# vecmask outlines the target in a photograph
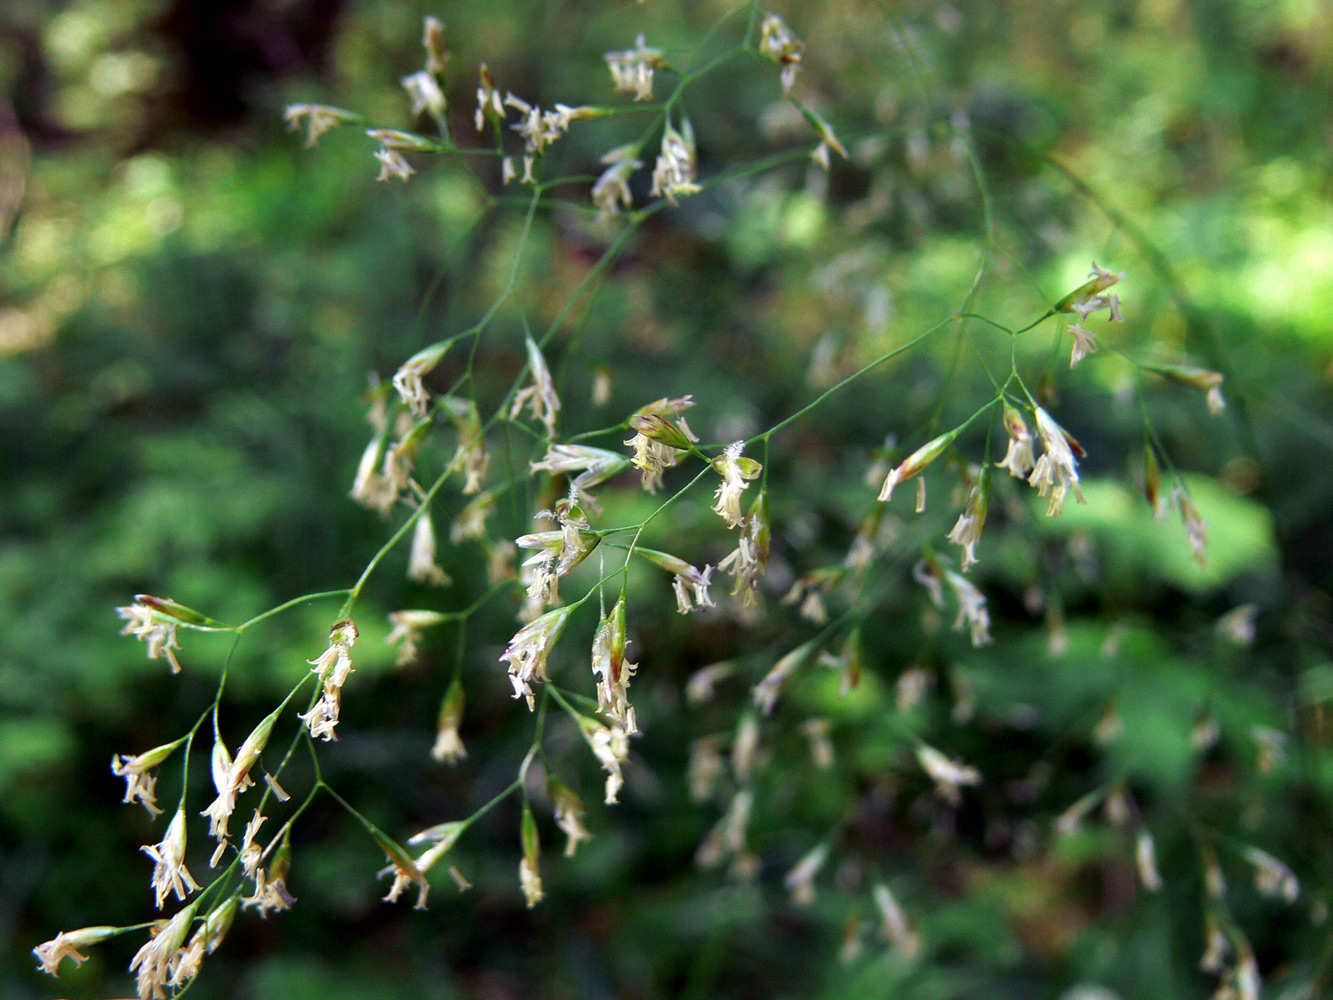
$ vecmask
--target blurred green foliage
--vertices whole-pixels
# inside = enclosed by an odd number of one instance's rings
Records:
[[[719,811],[690,801],[685,776],[689,739],[728,730],[748,684],[735,678],[718,704],[687,708],[679,692],[696,668],[733,657],[752,681],[813,630],[740,632],[726,620],[672,620],[667,586],[646,572],[631,587],[662,602],[636,626],[643,700],[625,804],[602,809],[596,770],[566,719],[551,722],[547,754],[580,780],[595,838],[568,862],[547,837],[547,901],[529,913],[516,892],[517,809],[499,808],[458,844],[455,861],[477,887],[461,897],[437,887],[426,915],[380,904],[373,878],[383,852],[323,800],[297,828],[291,912],[239,921],[192,991],[200,997],[1099,997],[1206,996],[1197,830],[1278,854],[1302,876],[1302,898],[1291,908],[1257,894],[1232,856],[1230,905],[1273,988],[1328,985],[1332,762],[1325,713],[1333,692],[1333,336],[1333,14],[1317,2],[929,3],[778,5],[807,46],[800,81],[851,151],[827,176],[798,155],[764,173],[739,176],[652,218],[561,329],[562,389],[587,398],[594,363],[614,371],[613,400],[571,434],[612,423],[656,396],[694,393],[707,442],[754,434],[959,307],[975,274],[987,224],[974,170],[950,140],[953,115],[968,119],[994,235],[974,310],[1020,326],[1082,280],[1089,257],[1126,271],[1127,318],[1072,375],[1049,325],[1020,342],[1022,364],[1055,375],[1062,421],[1084,445],[1087,503],[1047,522],[1028,493],[999,480],[977,577],[990,597],[996,644],[976,651],[927,614],[908,575],[886,576],[881,608],[862,624],[863,683],[844,697],[830,671],[801,672],[784,698],[756,803],[760,877],[737,881],[691,862]],[[346,497],[365,438],[365,377],[476,321],[508,278],[527,194],[447,160],[427,162],[407,186],[376,184],[370,144],[357,128],[335,130],[310,151],[281,127],[285,103],[318,100],[407,127],[400,77],[418,66],[421,15],[448,22],[456,128],[467,128],[476,62],[542,105],[610,101],[602,51],[628,47],[637,33],[682,58],[733,5],[454,3],[37,0],[0,11],[0,521],[0,989],[5,996],[119,996],[135,944],[110,942],[56,982],[34,972],[29,950],[61,929],[147,920],[149,862],[134,851],[161,833],[126,805],[106,759],[173,740],[209,704],[230,640],[190,633],[177,679],[119,632],[113,610],[139,591],[166,594],[232,623],[305,593],[351,585],[390,529]],[[418,665],[394,669],[382,612],[431,600],[461,609],[487,587],[478,549],[441,552],[455,586],[439,599],[401,580],[401,552],[367,593],[357,677],[324,777],[386,831],[406,832],[474,810],[510,781],[531,735],[496,661],[515,609],[501,602],[468,624],[468,763],[444,769],[427,757],[455,637],[431,638]],[[911,448],[934,412],[948,427],[970,414],[1008,360],[1009,342],[972,323],[858,381],[773,439],[774,598],[798,574],[841,558],[869,496],[863,474],[888,434]],[[522,330],[550,325],[607,241],[577,210],[557,204],[535,216],[513,302],[481,340],[474,378],[495,401],[523,363]],[[682,98],[700,139],[701,175],[811,145],[805,123],[786,112],[771,65],[741,58]],[[267,712],[318,654],[334,607],[326,601],[272,619],[231,657],[225,711],[236,727]],[[1210,532],[1207,569],[1195,564],[1177,519],[1159,524],[1136,490],[1146,411],[1188,482]],[[1132,837],[1104,822],[1056,839],[1054,817],[1083,794],[1116,781],[1131,789],[1155,834],[1165,891],[1135,889]],[[925,943],[913,961],[868,935],[858,959],[840,960],[849,920],[874,922],[864,884],[889,881]],[[1226,374],[1227,412],[1210,419],[1198,391],[1150,378],[1141,398],[1118,350],[1142,360],[1189,358]],[[575,130],[552,151],[549,176],[579,175],[650,120],[626,114]],[[912,765],[912,738],[940,741],[986,777],[955,811]],[[804,910],[787,902],[781,876],[827,833],[850,858]],[[905,566],[955,518],[941,474],[929,509],[890,544]],[[642,539],[663,549],[717,526],[702,505],[684,506]],[[797,724],[810,713],[829,718],[839,767],[817,772]],[[1258,607],[1254,645],[1229,643],[1214,622],[1246,602]],[[653,507],[631,482],[603,496],[619,523],[644,518]],[[528,529],[532,498],[516,489],[493,518],[510,538]],[[1263,768],[1255,726],[1291,732],[1285,759]],[[505,476],[525,468],[531,443],[511,434],[495,454]],[[1190,741],[1201,711],[1215,717],[1222,740],[1203,754]],[[1111,705],[1122,732],[1103,746],[1092,735]],[[680,555],[713,563],[727,551],[721,537]],[[976,702],[967,726],[950,718],[962,690]],[[912,669],[929,678],[919,702],[902,694]],[[734,45],[737,18],[712,43]],[[557,192],[583,202],[586,182]]]

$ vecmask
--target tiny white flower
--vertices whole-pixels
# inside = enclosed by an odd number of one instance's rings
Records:
[[[996,467],[1005,469],[1013,478],[1026,479],[1032,471],[1036,463],[1033,447],[1033,440],[1025,422],[1018,411],[1006,405],[1003,420],[1008,437],[1007,450],[1002,460],[996,463]]]
[[[761,23],[760,54],[767,56],[782,66],[781,81],[784,94],[789,94],[793,87],[796,76],[800,69],[804,43],[795,37],[781,17],[773,13],[768,13]]]
[[[1162,877],[1157,870],[1157,851],[1153,844],[1152,834],[1145,830],[1140,830],[1134,846],[1134,861],[1139,870],[1139,880],[1149,892],[1162,892]]]
[[[474,117],[477,132],[483,131],[487,117],[502,122],[506,116],[502,101],[486,64],[482,63],[479,68],[479,85],[476,92],[477,106]]]
[[[883,939],[894,944],[906,958],[913,958],[919,953],[921,945],[920,936],[886,884],[878,883],[874,888],[872,895],[881,919],[880,935]]]
[[[992,642],[989,631],[990,623],[986,598],[978,588],[959,574],[946,569],[943,576],[953,591],[960,607],[953,627],[960,630],[965,624],[969,627],[973,646],[979,646]]]
[[[519,872],[521,888],[528,908],[534,908],[544,897],[544,893],[539,869],[540,855],[540,842],[537,827],[531,809],[525,802],[522,815],[521,830],[522,855]]]
[[[1288,866],[1275,857],[1255,847],[1247,847],[1244,852],[1244,856],[1255,868],[1255,884],[1258,891],[1265,896],[1279,897],[1289,904],[1293,904],[1300,895],[1300,887],[1296,875]]]
[[[247,737],[238,750],[234,759],[227,761],[225,767],[221,766],[226,757],[226,749],[219,736],[215,741],[214,776],[217,798],[202,814],[210,817],[212,823],[211,836],[226,838],[228,821],[235,808],[237,796],[255,783],[249,772],[257,761],[265,746],[281,710],[275,710],[263,719]]]
[[[414,118],[425,111],[433,117],[438,118],[446,111],[447,102],[444,94],[433,74],[423,70],[402,78],[400,82],[411,100],[411,114]]]
[[[145,845],[140,849],[154,861],[155,866],[151,884],[156,896],[156,905],[160,910],[167,895],[173,891],[178,900],[184,900],[189,893],[200,888],[184,865],[186,845],[186,820],[184,810],[179,808],[172,820],[162,841],[154,845]]]
[[[917,758],[922,767],[935,782],[940,795],[953,805],[957,805],[961,801],[960,788],[966,786],[973,786],[981,784],[981,776],[977,769],[950,759],[936,749],[926,744],[921,744],[916,751]]]
[[[671,398],[662,398],[644,406],[631,415],[628,421],[636,432],[634,437],[622,443],[634,449],[633,467],[642,471],[642,488],[653,494],[662,484],[665,471],[678,465],[680,453],[698,441],[681,413],[694,405],[691,395]]]
[[[380,164],[380,171],[375,180],[380,181],[385,181],[397,178],[405,182],[416,172],[399,151],[386,148],[382,148],[373,154]]]
[[[509,419],[515,419],[526,404],[533,418],[542,422],[546,429],[548,439],[555,439],[555,424],[561,405],[548,367],[540,349],[529,336],[525,341],[531,383],[515,394],[509,412]]]
[[[826,860],[828,853],[828,844],[820,844],[806,854],[784,877],[784,884],[791,896],[793,904],[799,906],[805,906],[814,900],[813,880]]]
[[[1122,321],[1119,299],[1115,294],[1103,294],[1125,277],[1123,272],[1116,273],[1101,268],[1093,260],[1089,280],[1058,302],[1053,308],[1054,312],[1077,312],[1084,323],[1091,313],[1107,308],[1111,321]]]
[[[1206,555],[1207,537],[1206,526],[1192,500],[1182,487],[1177,487],[1172,494],[1179,508],[1193,556],[1201,567],[1206,566],[1207,559]]]
[[[1071,438],[1040,406],[1035,409],[1038,430],[1045,451],[1037,461],[1028,481],[1030,485],[1036,488],[1039,496],[1050,498],[1046,513],[1048,517],[1057,515],[1061,512],[1066,494],[1072,489],[1079,503],[1087,503],[1080,486],[1076,460],[1071,449]]]
[[[718,563],[717,568],[733,577],[732,595],[741,597],[744,606],[749,607],[757,602],[758,580],[766,566],[768,555],[768,527],[762,511],[752,508],[751,513],[743,521],[742,530],[737,539],[737,548]]]
[[[681,130],[677,131],[668,120],[665,127],[660,151],[652,177],[651,196],[664,196],[672,206],[676,206],[678,197],[691,195],[703,190],[695,181],[697,169],[697,156],[693,130],[688,120],[683,118]]]
[[[530,472],[542,471],[554,475],[577,473],[571,484],[571,496],[578,500],[596,500],[589,492],[590,488],[600,485],[630,466],[630,460],[615,452],[579,445],[552,443],[541,460],[530,464]]]
[[[809,660],[812,652],[813,642],[807,642],[781,657],[777,662],[755,687],[752,696],[756,705],[764,715],[771,715],[781,694],[789,680],[801,666]]]
[[[176,974],[181,950],[198,906],[197,902],[180,911],[159,928],[154,928],[152,938],[136,952],[129,966],[131,972],[137,971],[137,991],[141,998],[163,998],[167,995],[163,989],[178,978]]]
[[[591,188],[591,198],[598,211],[597,219],[602,220],[618,215],[622,208],[629,209],[633,203],[628,183],[633,172],[642,166],[642,161],[632,157],[636,147],[631,145],[617,148],[604,155],[600,161],[608,166]]]
[[[35,947],[31,952],[39,959],[39,970],[58,978],[59,965],[67,957],[78,966],[87,960],[87,956],[82,954],[79,950],[101,942],[119,933],[119,928],[108,926],[91,926],[72,931],[59,933],[56,938]]]
[[[397,660],[398,666],[405,666],[415,661],[418,651],[418,645],[423,631],[445,620],[443,613],[427,610],[400,610],[389,613],[388,618],[393,627],[384,640],[387,645],[401,644]]]
[[[356,114],[334,107],[309,104],[292,104],[285,109],[284,118],[288,125],[289,130],[295,131],[299,128],[302,120],[306,121],[306,148],[313,147],[321,136],[336,126],[356,119]]]
[[[164,618],[161,613],[140,600],[132,605],[115,609],[118,615],[127,622],[120,635],[133,635],[148,645],[148,659],[156,659],[165,656],[173,674],[180,673],[182,668],[173,650],[179,648],[176,635],[177,623]]]
[[[437,549],[432,519],[429,511],[423,510],[418,517],[413,533],[407,572],[407,579],[437,587],[447,586],[452,580],[436,563]]]
[[[531,684],[546,681],[546,662],[572,611],[572,607],[564,607],[548,612],[522,628],[511,639],[506,650],[498,659],[507,664],[515,698],[523,697],[527,700],[530,710],[535,710],[535,699]]]
[[[1096,352],[1095,333],[1084,328],[1078,323],[1072,323],[1069,327],[1069,332],[1074,340],[1071,352],[1070,366],[1071,370],[1075,368],[1081,360],[1089,354]]]
[[[604,53],[604,58],[611,73],[614,87],[617,93],[633,94],[635,101],[652,100],[654,70],[666,66],[662,50],[646,46],[644,34],[638,34],[634,49]]]
[[[154,816],[162,814],[156,805],[155,788],[156,776],[150,771],[165,761],[183,742],[183,738],[134,756],[113,754],[111,768],[113,775],[126,778],[126,791],[122,802],[127,803],[139,802]]]
[[[965,572],[978,561],[975,553],[986,519],[990,488],[989,467],[979,473],[968,494],[965,510],[948,535],[948,540],[962,547],[961,569]]]
[[[636,664],[629,661],[625,652],[626,642],[625,600],[622,594],[610,613],[601,620],[595,633],[592,651],[592,671],[597,680],[598,711],[605,715],[628,734],[637,732],[635,711],[628,699],[628,687],[637,668]]]
[[[628,731],[618,726],[608,726],[589,716],[581,716],[580,723],[583,734],[594,754],[607,774],[605,789],[605,804],[617,804],[619,792],[624,785],[623,764],[629,758]]]
[[[758,477],[763,467],[755,460],[743,457],[741,453],[745,445],[745,441],[737,441],[725,448],[723,455],[713,461],[713,467],[722,477],[722,482],[716,489],[714,510],[726,521],[729,528],[739,527],[745,521],[740,506],[740,500],[750,481]]]

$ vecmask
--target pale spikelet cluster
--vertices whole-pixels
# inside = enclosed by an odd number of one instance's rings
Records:
[[[644,165],[635,156],[638,147],[632,144],[615,148],[603,156],[600,161],[606,168],[591,188],[590,196],[598,211],[598,220],[604,220],[618,215],[622,209],[627,210],[632,206],[632,196],[628,181],[635,171]]]
[[[1279,859],[1255,847],[1246,847],[1243,852],[1245,858],[1254,868],[1255,887],[1262,895],[1278,898],[1289,904],[1294,904],[1300,894],[1299,882],[1293,871]]]
[[[517,418],[524,406],[528,406],[530,415],[545,426],[548,440],[556,437],[555,424],[561,405],[551,374],[540,349],[529,336],[525,341],[531,383],[516,392],[509,410],[509,420]]]
[[[766,496],[761,492],[742,523],[740,532],[737,538],[737,548],[719,562],[717,568],[733,577],[732,595],[741,597],[744,606],[749,607],[757,603],[758,581],[768,563],[770,531]]]
[[[308,661],[312,666],[312,672],[320,676],[320,697],[307,712],[299,716],[306,724],[312,737],[330,741],[336,739],[335,729],[339,719],[342,687],[353,670],[350,651],[360,633],[350,618],[334,623],[330,631],[330,644],[317,659]]]
[[[692,801],[699,803],[705,802],[713,797],[726,770],[724,758],[721,753],[723,742],[722,737],[714,735],[700,738],[691,742],[686,774],[686,779]]]
[[[527,594],[537,607],[558,603],[558,581],[581,563],[599,544],[600,536],[594,533],[586,516],[575,500],[567,498],[557,502],[554,511],[541,511],[536,517],[543,519],[555,519],[559,525],[559,530],[537,532],[521,536],[513,543],[520,549],[537,550],[522,565],[532,572]]]
[[[244,909],[255,909],[264,920],[270,912],[280,912],[289,908],[297,901],[287,889],[286,883],[291,863],[290,820],[282,832],[282,836],[267,869],[259,867],[260,856],[252,856],[252,868],[246,873],[254,881],[254,890],[250,896],[242,898],[241,904]]]
[[[266,745],[280,711],[278,710],[265,717],[243,742],[234,759],[230,757],[220,734],[216,732],[212,761],[212,774],[217,797],[201,814],[210,818],[210,835],[219,840],[218,853],[214,857],[214,866],[224,847],[228,833],[229,819],[234,811],[238,795],[255,784],[250,772]]]
[[[1106,309],[1112,321],[1122,321],[1119,299],[1115,294],[1106,294],[1108,289],[1117,284],[1125,276],[1123,272],[1112,272],[1099,267],[1093,260],[1089,280],[1058,302],[1053,308],[1053,312],[1078,313],[1081,322],[1086,322],[1090,314]]]
[[[1203,568],[1207,563],[1207,536],[1206,525],[1192,499],[1183,487],[1179,487],[1173,492],[1172,496],[1180,512],[1194,560]]]
[[[613,721],[613,725],[629,735],[638,732],[635,711],[628,699],[628,687],[637,668],[626,656],[626,632],[625,599],[623,593],[610,612],[601,619],[594,636],[592,651],[592,671],[597,680],[598,711]]]
[[[663,485],[663,472],[678,465],[681,452],[689,450],[698,440],[681,413],[694,405],[692,396],[659,399],[641,408],[630,417],[628,422],[636,434],[622,443],[635,449],[631,465],[641,471],[643,488],[653,494]]]
[[[88,958],[79,950],[90,947],[119,933],[119,928],[108,926],[91,926],[72,931],[58,933],[56,938],[38,945],[32,951],[39,961],[39,970],[53,976],[58,976],[60,963],[67,958],[74,962],[77,967]]]
[[[515,698],[525,698],[530,710],[535,710],[535,697],[531,685],[547,680],[546,662],[572,611],[572,606],[552,610],[522,627],[511,639],[506,650],[500,657],[500,661],[507,664]]]
[[[355,120],[359,116],[339,108],[324,105],[304,104],[291,104],[284,111],[284,120],[292,131],[298,130],[304,120],[306,131],[305,147],[309,148],[315,146],[319,138],[338,125]]]
[[[1037,489],[1039,497],[1049,497],[1047,517],[1061,514],[1065,498],[1071,489],[1080,503],[1086,503],[1079,481],[1074,449],[1083,452],[1075,440],[1040,407],[1036,407],[1035,412],[1038,432],[1044,449],[1028,479],[1029,484]]]
[[[433,142],[413,134],[391,129],[367,129],[367,135],[379,143],[381,147],[373,153],[381,168],[376,181],[387,181],[397,178],[405,183],[416,171],[407,160],[404,154],[409,153],[432,152],[437,148]]]
[[[820,139],[819,143],[811,154],[811,159],[826,171],[831,170],[830,151],[836,151],[843,160],[848,159],[848,153],[846,149],[837,137],[831,125],[821,116],[812,111],[806,110],[807,116]]]
[[[829,770],[834,766],[835,760],[834,748],[830,736],[831,724],[829,718],[815,717],[806,720],[798,727],[809,743],[811,759],[816,768],[820,770]]]
[[[172,674],[181,673],[181,665],[174,652],[179,647],[176,634],[177,623],[165,617],[157,607],[144,602],[145,595],[140,595],[134,604],[116,609],[118,615],[128,623],[121,630],[121,635],[131,635],[148,644],[148,659],[167,658]]]
[[[1096,352],[1095,333],[1086,329],[1077,323],[1071,323],[1068,329],[1073,341],[1071,352],[1070,365],[1072,371],[1088,354]]]
[[[731,749],[731,759],[732,769],[737,781],[743,784],[749,782],[757,762],[760,739],[759,719],[753,712],[745,712],[737,725]]]
[[[446,620],[445,615],[439,612],[428,610],[407,609],[389,613],[388,618],[392,627],[384,641],[389,646],[398,645],[399,649],[396,661],[399,666],[406,666],[416,661],[420,641],[424,631]]]
[[[411,357],[399,367],[392,379],[392,385],[411,415],[419,420],[427,415],[430,404],[430,396],[423,386],[423,378],[437,367],[447,350],[449,342],[441,342],[424,349]]]
[[[520,886],[528,909],[534,908],[545,896],[540,871],[540,841],[535,818],[529,805],[525,801],[521,824],[521,834],[522,854],[519,871]]]
[[[580,716],[581,730],[593,753],[607,774],[605,786],[605,804],[617,804],[619,793],[624,784],[623,765],[628,759],[628,732],[620,726],[608,726],[589,716]]]
[[[796,580],[780,602],[785,605],[796,606],[801,617],[818,625],[826,624],[829,617],[825,602],[824,595],[833,589],[845,576],[844,567],[825,567],[808,572]]]
[[[376,835],[375,839],[385,852],[389,865],[379,872],[380,876],[392,875],[393,880],[383,902],[396,902],[409,886],[416,887],[417,894],[413,909],[424,910],[430,886],[425,874],[416,861],[398,845],[384,837]]]
[[[916,450],[903,461],[889,471],[886,476],[877,498],[881,502],[889,501],[897,485],[920,474],[923,470],[937,459],[952,443],[959,432],[955,430],[938,436]],[[918,502],[918,513],[924,505],[919,497]]]
[[[468,756],[459,732],[463,716],[465,703],[464,690],[461,682],[456,676],[451,683],[442,702],[437,721],[436,738],[430,753],[433,759],[452,765]]]
[[[432,517],[428,510],[423,510],[419,513],[414,527],[406,576],[410,580],[436,587],[446,586],[451,583],[451,579],[437,564],[437,546]]]
[[[736,793],[723,816],[706,836],[695,853],[695,865],[703,868],[713,867],[729,857],[742,861],[746,849],[748,828],[753,805],[753,792],[747,788]]]
[[[806,854],[784,877],[784,885],[790,895],[793,906],[808,906],[813,900],[815,895],[814,886],[814,878],[827,860],[829,849],[827,844],[820,844]]]
[[[968,492],[965,509],[948,535],[948,540],[962,548],[961,569],[965,572],[978,561],[975,551],[983,530],[988,510],[990,491],[990,469],[986,466],[975,476],[975,480]]]
[[[462,493],[468,495],[480,492],[490,467],[490,455],[486,448],[482,422],[475,402],[451,396],[441,401],[441,409],[455,429],[458,439],[458,446],[450,466],[463,469],[465,480]]]
[[[912,922],[903,910],[892,892],[884,882],[876,883],[871,895],[880,916],[880,935],[882,939],[894,945],[906,959],[916,958],[921,948],[920,936]]]
[[[423,20],[422,46],[426,54],[425,70],[435,76],[443,76],[451,56],[446,47],[444,36],[445,25],[434,16],[426,16]]]
[[[167,987],[174,989],[186,985],[198,970],[198,958],[183,963],[184,955],[183,947],[198,906],[197,902],[181,910],[168,921],[153,930],[153,936],[134,956],[129,967],[131,972],[137,972],[137,989],[139,997],[145,1000],[165,1000]]]
[[[161,909],[167,895],[173,892],[177,899],[183,901],[189,893],[200,888],[184,864],[187,840],[185,811],[179,808],[173,818],[162,841],[154,845],[145,845],[140,849],[153,860],[155,865],[151,883],[157,908]]]
[[[1146,891],[1153,892],[1161,891],[1163,884],[1157,864],[1154,839],[1147,829],[1140,829],[1136,837],[1135,859],[1140,881]]]
[[[442,120],[448,105],[442,85],[450,55],[445,45],[443,24],[434,17],[426,17],[424,21],[422,44],[425,51],[425,64],[423,69],[402,78],[400,82],[411,102],[410,114],[415,118],[425,112],[439,124],[442,130],[447,128]]]
[[[722,476],[722,481],[715,491],[715,502],[713,510],[723,518],[729,528],[740,527],[744,521],[740,501],[750,482],[757,478],[762,470],[761,463],[741,455],[746,442],[738,441],[727,446],[722,456],[713,460],[713,468]]]
[[[981,784],[981,774],[977,769],[949,758],[938,750],[926,744],[920,744],[916,750],[916,756],[922,768],[935,783],[937,792],[951,805],[956,806],[961,802],[960,788],[968,786],[975,786]]]
[[[989,614],[987,608],[987,600],[980,590],[961,576],[948,570],[945,578],[953,590],[958,604],[958,613],[954,625],[954,629],[968,628],[973,646],[981,646],[991,642]]]
[[[590,492],[591,488],[602,484],[630,466],[630,460],[617,453],[587,446],[555,443],[550,445],[541,460],[530,464],[530,472],[546,472],[552,475],[566,475],[577,472],[570,484],[571,499],[585,504],[595,513],[601,513],[595,496]]]
[[[450,541],[456,545],[468,540],[481,540],[486,538],[486,521],[495,505],[496,497],[494,493],[484,492],[478,495],[459,512],[450,528]]]
[[[781,17],[774,13],[768,13],[761,23],[760,54],[772,59],[781,66],[781,83],[784,94],[790,94],[801,66],[804,42],[796,38]]]
[[[765,715],[771,715],[782,692],[795,672],[812,659],[814,647],[813,642],[803,644],[780,658],[776,663],[754,688],[752,697],[756,706]]]
[[[1033,438],[1021,414],[1014,408],[1007,405],[1004,408],[1003,422],[1008,438],[1006,453],[1000,462],[996,463],[996,467],[1004,469],[1014,478],[1026,479],[1032,471],[1036,463],[1033,446]]]
[[[678,205],[678,198],[697,193],[703,189],[695,181],[697,170],[697,155],[693,129],[688,119],[682,119],[680,131],[668,121],[665,127],[659,155],[654,168],[650,192],[653,197],[664,196],[673,207]]]
[[[510,127],[522,137],[525,142],[523,183],[535,183],[533,171],[536,162],[546,151],[549,146],[567,133],[573,122],[599,117],[603,112],[591,107],[572,107],[557,103],[552,110],[545,111],[510,93],[506,93],[503,104],[519,112],[519,120]]]
[[[123,802],[129,804],[139,802],[153,816],[160,815],[162,811],[156,805],[155,791],[156,777],[151,771],[165,761],[186,739],[182,738],[171,743],[162,745],[139,755],[131,756],[113,754],[111,768],[113,775],[126,779],[126,789]]]
[[[566,836],[566,842],[564,853],[565,857],[573,857],[582,841],[590,839],[592,835],[585,825],[586,808],[575,792],[552,775],[548,775],[548,791],[557,825]]]
[[[634,101],[652,100],[654,71],[666,65],[662,50],[646,46],[645,34],[638,34],[634,49],[604,53],[604,58],[610,71],[616,92],[634,95]]]
[[[404,492],[411,489],[418,495],[423,492],[411,479],[416,460],[433,423],[429,418],[414,422],[406,409],[398,413],[394,428],[399,438],[389,444],[388,419],[379,406],[373,406],[369,417],[376,432],[362,454],[349,495],[354,501],[387,518]]]
[[[410,115],[414,118],[424,113],[438,119],[442,117],[447,107],[446,97],[439,83],[433,75],[423,69],[402,78],[400,82],[407,94],[411,103]]]
[[[487,119],[501,123],[506,117],[503,102],[487,65],[483,62],[479,67],[479,85],[476,92],[477,105],[474,116],[476,131],[483,132]]]
[[[736,665],[728,660],[701,668],[690,675],[685,687],[686,702],[692,706],[699,706],[713,701],[715,696],[715,688],[718,683],[736,673]]]

